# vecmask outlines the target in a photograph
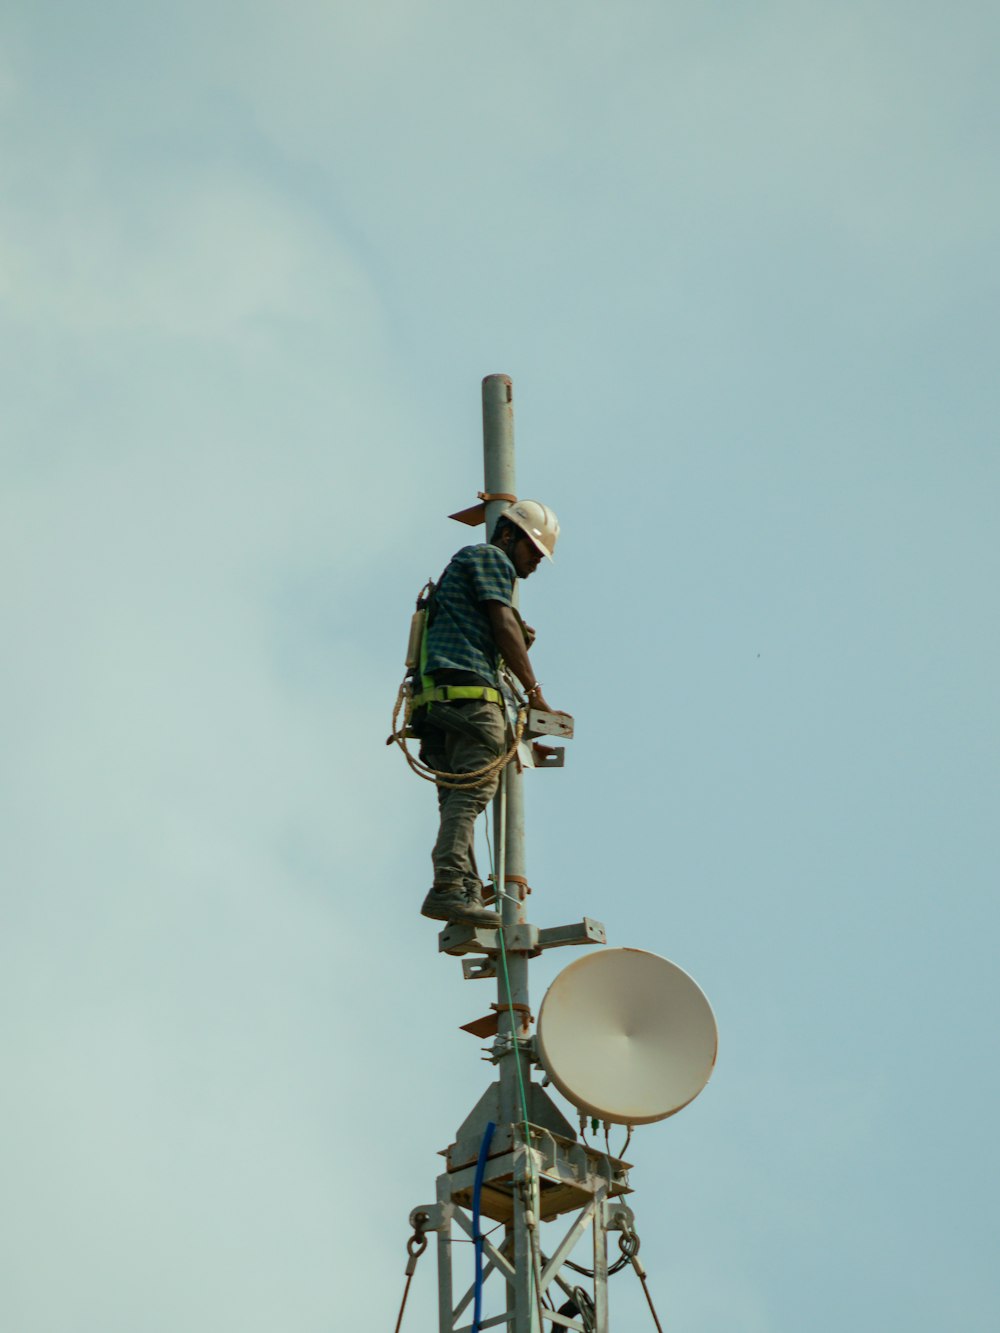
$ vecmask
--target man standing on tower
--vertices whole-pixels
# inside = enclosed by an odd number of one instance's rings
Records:
[[[535,636],[513,607],[514,580],[531,576],[544,556],[551,561],[560,529],[554,511],[534,500],[512,503],[499,517],[489,542],[465,547],[451,559],[431,597],[426,632],[426,660],[411,719],[412,730],[421,740],[420,759],[435,772],[456,774],[477,772],[506,751],[506,728],[499,678],[501,660],[519,681],[534,709],[550,711],[527,655]],[[433,919],[490,927],[501,925],[500,914],[485,907],[474,855],[474,821],[497,792],[498,771],[480,785],[464,787],[437,786],[440,826],[432,854],[434,882],[423,903],[422,914]]]

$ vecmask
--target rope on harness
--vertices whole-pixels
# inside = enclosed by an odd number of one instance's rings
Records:
[[[506,767],[515,756],[523,736],[527,720],[527,708],[520,700],[512,743],[507,751],[479,769],[464,773],[451,773],[434,769],[412,754],[406,743],[407,721],[400,728],[399,719],[406,700],[406,679],[400,685],[392,716],[392,730],[386,744],[396,743],[402,751],[410,768],[416,775],[441,787],[458,790],[466,790],[488,785],[496,774]]]

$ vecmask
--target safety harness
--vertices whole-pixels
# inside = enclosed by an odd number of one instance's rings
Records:
[[[502,696],[496,688],[484,685],[436,684],[432,675],[427,673],[427,633],[435,613],[434,595],[438,585],[429,579],[418,596],[411,625],[406,664],[408,671],[409,692],[407,700],[406,723],[410,724],[414,710],[436,703],[480,699],[502,706]]]
[[[421,738],[423,720],[430,718],[432,705],[471,699],[483,699],[505,708],[499,689],[483,685],[438,685],[427,671],[427,629],[434,609],[433,600],[437,585],[429,579],[418,596],[411,622],[406,661],[406,674],[399,688],[392,718],[392,730],[386,741],[387,745],[398,744],[413,772],[441,788],[466,790],[487,785],[515,757],[525,729],[528,710],[527,703],[517,695],[513,682],[509,682],[518,707],[509,749],[488,761],[483,767],[470,772],[453,773],[436,770],[410,753],[406,740]],[[434,722],[450,730],[467,732],[476,725],[463,716],[464,710],[446,708],[435,714]]]

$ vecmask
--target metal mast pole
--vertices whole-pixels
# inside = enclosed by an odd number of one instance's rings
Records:
[[[501,849],[499,837],[495,840],[494,859],[498,874],[503,874],[507,882],[496,886],[504,894],[500,908],[505,926],[519,924],[524,920],[520,880],[525,878],[524,821],[524,777],[515,764],[509,764],[503,771],[500,790],[494,800],[494,831],[505,826],[505,847]],[[490,375],[483,380],[484,463],[485,494],[516,494],[512,383],[507,375]],[[503,972],[498,974],[498,1004],[505,1007],[508,1003],[528,1005],[528,958],[522,953],[509,956],[507,962],[511,993],[509,1002]],[[501,1105],[505,1120],[517,1124],[524,1119],[516,1058],[507,1058],[500,1065]],[[505,499],[486,502],[486,533],[488,541],[498,517],[508,505]],[[530,1063],[525,1057],[522,1062],[522,1076],[526,1083],[530,1076]],[[499,865],[503,849],[504,866]],[[508,882],[512,891],[508,897]]]
[[[580,1113],[580,1135],[532,1074],[533,1063],[546,1068],[556,1082],[559,1061],[550,1044],[548,1023],[538,1039],[532,1038],[527,963],[546,949],[606,943],[604,925],[586,916],[572,924],[541,927],[527,920],[523,768],[562,768],[562,747],[524,748],[503,767],[494,804],[495,884],[501,927],[450,919],[438,935],[438,951],[461,959],[465,980],[497,980],[497,1000],[490,1013],[460,1026],[477,1039],[495,1038],[485,1054],[498,1073],[459,1126],[444,1153],[445,1170],[437,1177],[436,1200],[413,1209],[400,1325],[416,1261],[427,1245],[426,1232],[437,1233],[438,1333],[477,1333],[498,1327],[509,1333],[609,1333],[607,1235],[618,1231],[623,1262],[629,1260],[646,1287],[632,1211],[624,1198],[631,1193],[628,1162],[611,1154],[607,1133],[612,1123],[632,1125],[651,1095],[647,1072],[635,1078],[624,1064],[624,1082],[606,1115],[604,1150],[586,1140],[585,1117],[608,1105],[606,1087],[597,1094],[578,1084],[580,1041],[570,1041],[573,1076],[564,1092]],[[675,1091],[660,1094],[658,1119],[675,1113],[707,1082],[715,1056],[715,1022],[699,988],[672,964],[658,959],[673,979],[659,982],[655,1012],[669,1018],[675,1048],[668,1057],[658,1043],[654,1052],[660,1073]],[[516,500],[512,383],[506,375],[490,375],[482,381],[485,485],[477,503],[450,517],[475,527],[485,518],[487,542],[503,509]],[[631,1014],[647,1029],[651,1012],[645,987],[621,989],[620,959],[610,1006],[622,1010],[612,1036],[632,1040]],[[529,708],[522,738],[574,736],[571,715]],[[593,1246],[593,1269],[572,1263],[569,1255],[588,1234]],[[492,1275],[490,1294],[505,1294],[502,1314],[483,1310],[484,1288]],[[687,1076],[702,1080],[679,1100],[678,1061]],[[691,1009],[691,988],[705,1005],[712,1033]],[[547,1228],[543,1255],[541,1230],[575,1213],[561,1239]],[[474,1260],[472,1285],[460,1281],[464,1255]],[[677,1001],[676,975],[686,978],[687,997]],[[483,1217],[505,1227],[501,1243],[493,1225],[483,1229]],[[442,788],[448,775],[434,774]]]
[[[497,997],[491,1013],[461,1026],[477,1038],[495,1037],[488,1056],[498,1075],[470,1110],[444,1153],[447,1170],[437,1178],[437,1200],[411,1211],[412,1244],[420,1245],[426,1231],[437,1232],[439,1333],[468,1333],[471,1328],[505,1327],[509,1333],[555,1333],[555,1328],[608,1333],[606,1239],[608,1230],[631,1226],[631,1213],[621,1197],[628,1193],[628,1164],[580,1140],[570,1122],[531,1075],[538,1057],[531,1032],[527,962],[546,948],[605,943],[604,927],[587,916],[573,924],[541,928],[527,920],[523,774],[519,762],[505,765],[494,805],[495,873],[500,930],[452,921],[439,933],[439,951],[461,958],[466,980],[497,978]],[[499,515],[516,497],[512,385],[506,375],[490,375],[482,383],[486,540],[490,538]],[[594,1298],[581,1295],[576,1279],[565,1280],[560,1272],[573,1247],[591,1229],[595,1256]],[[526,736],[573,737],[571,716],[530,710]],[[455,1239],[474,1241],[475,1279],[464,1293],[454,1285],[459,1272],[452,1260]],[[484,1285],[491,1274],[505,1285],[505,1313],[477,1320]],[[549,1259],[541,1260],[540,1225],[574,1212],[579,1214],[562,1240],[545,1246]],[[482,1215],[503,1224],[506,1235],[499,1245],[478,1227]],[[526,760],[534,768],[562,767],[562,749],[552,749],[543,762]],[[451,517],[475,525],[482,521],[484,510],[478,504]],[[555,1310],[552,1303],[561,1293],[578,1303],[577,1316]]]
[[[494,800],[494,821],[498,903],[505,929],[524,923],[525,837],[523,774],[513,762],[502,771],[500,788]],[[486,495],[517,495],[516,486],[512,382],[507,375],[486,376],[482,385],[484,441],[484,489]],[[537,1207],[530,1194],[535,1172],[528,1170],[520,1190],[515,1191],[513,1222],[507,1226],[509,1240],[512,1236],[516,1277],[508,1286],[510,1305],[515,1314],[513,1333],[529,1333],[538,1328],[537,1310],[533,1295],[533,1260],[528,1222],[535,1226]],[[507,953],[505,970],[497,970],[498,1004],[503,1030],[516,1029],[519,1039],[529,1038],[528,955],[523,952]],[[522,1103],[522,1087],[527,1091],[531,1077],[531,1060],[521,1047],[512,1043],[499,1062],[500,1102],[502,1120],[511,1126],[524,1124],[528,1114]],[[486,501],[486,539],[490,538],[495,522],[510,501],[499,499]],[[501,827],[506,831],[503,847],[499,835]],[[524,1154],[534,1151],[526,1141]]]

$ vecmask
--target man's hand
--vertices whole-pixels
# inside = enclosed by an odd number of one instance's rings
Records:
[[[555,712],[544,698],[540,688],[532,692],[529,692],[527,698],[530,707],[542,711],[551,713]]]
[[[528,693],[528,703],[530,708],[549,713],[561,717],[570,717],[570,714],[562,710],[553,709],[547,702],[542,694],[540,688]]]

